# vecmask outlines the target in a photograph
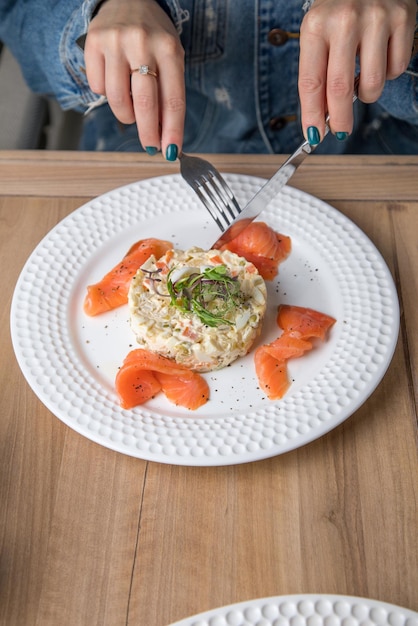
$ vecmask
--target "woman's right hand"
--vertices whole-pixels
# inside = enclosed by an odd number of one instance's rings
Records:
[[[93,92],[106,96],[114,115],[124,124],[136,122],[140,141],[144,149],[151,155],[160,149],[168,160],[175,160],[182,148],[185,112],[184,51],[175,28],[168,16],[154,0],[105,0],[90,24],[85,45],[85,57],[87,78]],[[134,70],[145,64],[158,74],[158,78]]]

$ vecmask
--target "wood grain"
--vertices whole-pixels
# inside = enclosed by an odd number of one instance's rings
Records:
[[[0,152],[0,259],[4,294],[0,306],[0,409],[0,626],[117,626],[121,625],[162,626],[204,610],[252,598],[295,593],[334,593],[376,598],[418,611],[418,528],[417,389],[418,344],[416,328],[418,201],[418,157],[318,159],[301,171],[298,186],[330,202],[351,219],[369,236],[382,254],[394,278],[401,305],[401,329],[394,357],[383,381],[365,403],[343,424],[306,446],[277,457],[243,465],[209,468],[171,466],[128,457],[93,443],[67,427],[44,407],[24,380],[14,356],[9,329],[10,304],[16,281],[29,254],[47,232],[74,209],[101,192],[140,178],[174,172],[174,166],[137,155]],[[216,163],[226,170],[268,176],[276,168],[278,157],[225,156],[216,156]]]
[[[18,195],[65,196],[78,197],[99,195],[117,187],[146,178],[180,173],[178,164],[165,161],[160,155],[151,158],[146,155],[131,153],[111,153],[38,152],[35,160],[32,151],[12,151],[0,153],[2,193],[6,195]],[[333,199],[350,199],[391,200],[395,202],[406,200],[416,201],[416,184],[418,168],[418,157],[396,157],[396,169],[390,169],[395,157],[368,157],[349,155],[337,159],[333,156],[320,156],[314,154],[307,159],[291,180],[291,185],[326,200]],[[239,173],[269,179],[286,159],[284,155],[200,155],[210,160],[222,172]]]

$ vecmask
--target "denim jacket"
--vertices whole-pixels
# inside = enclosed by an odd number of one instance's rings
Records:
[[[302,19],[312,0],[189,0],[156,0],[175,23],[185,51],[185,75],[187,106],[184,145],[188,151],[213,152],[290,153],[302,140],[298,91],[299,32]],[[75,42],[86,32],[98,0],[0,0],[0,38],[10,49],[19,62],[28,85],[36,92],[57,98],[63,109],[73,109],[84,112],[93,104],[104,101],[90,90],[85,73],[83,51]],[[333,138],[328,138],[317,148],[317,152],[330,153],[353,152],[418,154],[418,53],[412,59],[407,72],[395,80],[387,82],[383,93],[377,104],[367,105],[357,102],[355,109],[355,129],[348,141],[338,142]],[[83,149],[140,150],[135,125],[123,126],[115,120],[106,104],[94,109],[86,118],[86,128]]]

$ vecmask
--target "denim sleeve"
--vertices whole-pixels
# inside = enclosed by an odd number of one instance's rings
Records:
[[[383,92],[378,102],[387,113],[396,118],[411,124],[418,126],[418,54],[415,54],[412,59],[406,72],[396,79],[387,81]]]
[[[35,92],[56,98],[63,109],[72,109],[84,111],[89,103],[99,97],[89,89],[85,73],[83,53],[76,44],[76,39],[86,32],[93,12],[100,0],[66,0],[60,3],[53,0],[0,0],[0,39],[11,51],[19,63],[28,86]]]

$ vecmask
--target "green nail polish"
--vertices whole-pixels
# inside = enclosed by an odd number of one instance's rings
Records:
[[[178,149],[176,145],[174,144],[169,144],[166,150],[166,159],[169,161],[175,161],[177,157],[178,153]]]
[[[337,140],[342,141],[343,141],[348,137],[348,133],[346,132],[336,132],[335,135]]]
[[[317,128],[313,126],[309,126],[307,130],[307,135],[308,141],[311,146],[315,146],[319,144],[320,142],[320,137],[319,132]]]
[[[148,155],[153,156],[158,152],[157,148],[152,146],[147,146],[145,149]]]

